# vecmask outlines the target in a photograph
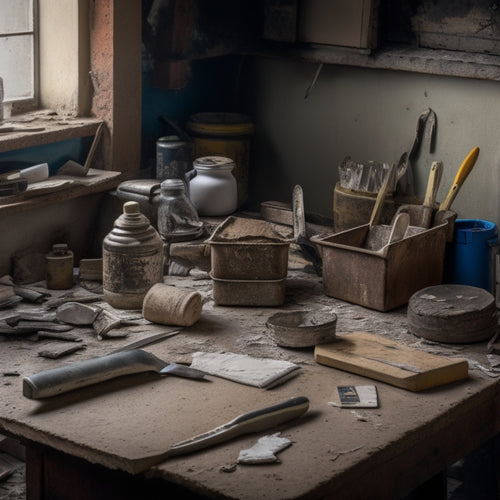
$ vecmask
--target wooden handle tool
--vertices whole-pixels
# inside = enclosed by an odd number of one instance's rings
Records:
[[[440,161],[434,161],[431,166],[427,187],[423,203],[423,206],[429,207],[433,208],[441,180],[443,171],[443,163]]]
[[[429,175],[427,187],[423,203],[421,207],[418,207],[417,212],[418,212],[415,216],[415,225],[427,229],[431,226],[434,206],[442,176],[443,170],[443,163],[439,161],[436,161],[432,163]]]
[[[479,154],[479,149],[476,145],[470,152],[464,160],[457,173],[455,177],[454,182],[449,191],[445,199],[441,204],[439,208],[440,211],[449,210],[451,205],[464,182],[471,171],[476,162],[477,158]]]
[[[386,174],[382,185],[378,193],[375,204],[372,211],[371,216],[369,223],[370,228],[378,224],[382,215],[384,202],[386,197],[390,190],[393,186],[396,173],[396,165],[392,164]]]

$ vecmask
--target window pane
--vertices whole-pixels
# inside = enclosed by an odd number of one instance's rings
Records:
[[[20,32],[33,31],[33,0],[0,0],[0,34],[6,34]]]
[[[0,74],[4,81],[4,98],[6,101],[16,99],[24,99],[33,97],[34,80],[33,71],[34,66],[33,45],[33,37],[29,35],[0,38]]]

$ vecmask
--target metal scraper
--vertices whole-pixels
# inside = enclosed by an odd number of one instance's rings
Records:
[[[55,396],[76,389],[92,385],[111,379],[126,375],[150,371],[154,371],[162,375],[173,375],[188,378],[202,380],[205,376],[205,372],[186,366],[174,363],[167,363],[154,355],[140,349],[115,353],[78,362],[43,371],[23,378],[23,395],[30,399],[40,399]]]
[[[145,470],[172,457],[192,453],[227,441],[241,435],[258,432],[272,428],[290,420],[301,416],[309,409],[309,399],[303,396],[298,396],[264,408],[240,415],[225,424],[186,440],[173,445],[166,452],[151,456],[134,460],[130,471],[134,474]]]

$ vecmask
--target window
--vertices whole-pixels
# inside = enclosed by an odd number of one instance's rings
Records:
[[[4,96],[4,102],[11,102],[14,107],[24,109],[36,106],[37,98],[38,65],[37,34],[37,0],[1,0],[0,5],[0,76],[3,80]]]

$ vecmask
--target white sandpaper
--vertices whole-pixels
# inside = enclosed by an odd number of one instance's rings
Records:
[[[275,386],[287,380],[292,376],[297,374],[297,370],[301,367],[293,363],[287,361],[261,358],[257,358],[246,355],[231,353],[220,353],[194,352],[192,358],[191,367],[205,372],[208,374],[221,377],[235,382],[267,389]]]

